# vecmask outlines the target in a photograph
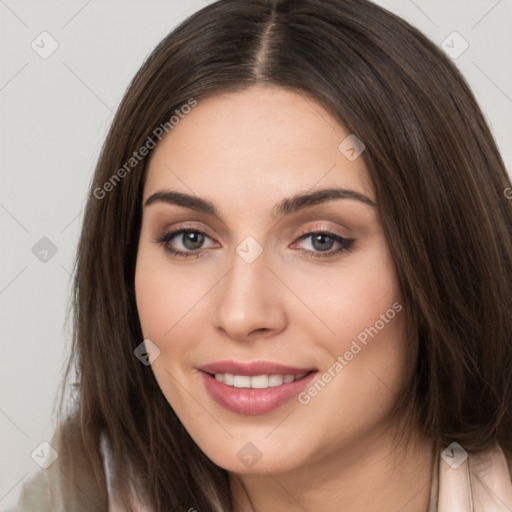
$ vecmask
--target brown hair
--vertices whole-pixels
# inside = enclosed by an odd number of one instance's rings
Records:
[[[237,91],[256,84],[283,87],[315,99],[367,146],[363,156],[375,189],[380,218],[397,270],[404,301],[411,352],[409,380],[398,399],[395,413],[409,429],[417,428],[440,445],[456,441],[468,451],[484,450],[496,442],[512,457],[512,299],[512,203],[503,193],[511,183],[488,126],[470,89],[451,61],[427,38],[400,18],[365,0],[220,0],[198,11],[173,30],[150,55],[129,86],[106,139],[93,180],[77,256],[73,306],[75,335],[68,375],[76,368],[78,396],[61,429],[67,474],[73,482],[81,481],[75,461],[81,460],[97,478],[98,493],[92,501],[106,509],[106,490],[99,443],[101,431],[109,437],[117,486],[126,499],[132,481],[143,500],[156,511],[197,509],[203,511],[233,510],[227,472],[210,461],[195,444],[164,397],[149,366],[142,365],[133,352],[143,339],[135,303],[134,276],[141,219],[141,201],[147,157],[142,158],[100,198],[97,192],[144,145],[149,137],[192,97],[198,101],[221,92]]]

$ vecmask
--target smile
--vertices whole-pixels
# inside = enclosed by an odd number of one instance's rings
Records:
[[[223,361],[199,367],[199,372],[206,390],[210,397],[219,405],[231,412],[246,415],[258,415],[270,412],[284,405],[300,393],[317,373],[317,369],[296,368],[269,362],[260,362],[242,363],[231,361]]]

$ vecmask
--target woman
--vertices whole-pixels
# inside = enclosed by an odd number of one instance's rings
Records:
[[[449,512],[456,510],[510,510],[512,503],[512,301],[509,286],[512,269],[512,204],[505,192],[512,186],[488,127],[464,79],[440,50],[404,21],[365,0],[219,0],[190,17],[160,43],[133,80],[116,115],[96,169],[78,253],[75,284],[76,338],[69,373],[76,364],[78,394],[53,441],[59,459],[26,488],[18,510],[31,510],[29,502],[49,510],[254,511],[283,510]]]

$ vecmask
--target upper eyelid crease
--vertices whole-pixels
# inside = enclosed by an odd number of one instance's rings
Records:
[[[374,201],[356,191],[339,188],[328,188],[306,193],[300,193],[283,200],[275,206],[272,211],[272,218],[278,218],[331,200],[340,199],[345,199],[356,200],[373,208],[377,206]],[[220,218],[219,212],[211,202],[201,198],[181,192],[169,190],[162,190],[152,194],[145,202],[144,207],[161,202],[175,205],[190,209],[198,212],[213,215]]]

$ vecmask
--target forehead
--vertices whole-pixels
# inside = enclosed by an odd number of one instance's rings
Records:
[[[256,86],[240,92],[215,95],[199,102],[154,149],[148,167],[144,198],[161,189],[169,188],[208,197],[216,203],[216,198],[236,198],[247,206],[264,207],[263,201],[274,204],[284,196],[308,189],[336,186],[351,189],[373,198],[372,186],[362,157],[350,160],[339,146],[351,134],[311,97],[279,88]]]

